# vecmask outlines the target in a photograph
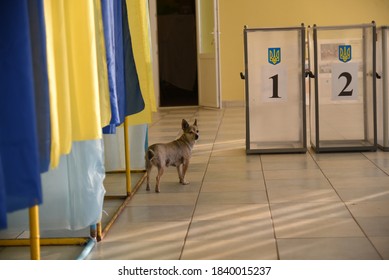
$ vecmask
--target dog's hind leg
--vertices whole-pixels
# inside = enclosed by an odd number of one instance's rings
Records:
[[[162,167],[158,167],[158,173],[156,179],[156,183],[155,192],[159,193],[160,191],[160,187],[159,189],[160,184],[160,180],[162,175],[163,175],[164,171],[164,168]]]
[[[146,162],[146,190],[149,191],[150,189],[150,177],[152,166],[149,162]]]
[[[152,160],[154,156],[154,152],[150,149],[148,149],[146,153],[145,159],[146,171],[146,190],[149,191],[150,189],[150,178],[152,166],[151,160]]]
[[[150,179],[151,169],[153,166],[150,161],[150,159],[146,158],[146,191],[149,191],[150,189]]]

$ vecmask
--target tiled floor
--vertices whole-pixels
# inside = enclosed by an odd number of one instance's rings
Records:
[[[197,117],[201,136],[195,147],[187,176],[192,184],[185,186],[179,185],[175,168],[169,169],[162,178],[161,193],[146,192],[143,185],[104,240],[97,245],[88,259],[389,259],[389,153],[381,152],[316,154],[312,151],[305,154],[245,155],[245,108],[228,108],[221,110],[192,109],[164,110],[157,114],[154,125],[150,129],[150,143],[170,141],[178,135],[181,118],[186,118],[192,121]]]
[[[284,260],[295,259],[389,259],[389,153],[380,151],[374,152],[330,153],[316,154],[312,151],[302,154],[287,154],[245,155],[245,108],[226,108],[222,110],[191,108],[163,109],[155,115],[155,120],[149,131],[149,143],[172,141],[179,134],[181,119],[185,118],[193,122],[197,117],[200,131],[200,139],[195,146],[187,177],[191,184],[183,186],[179,184],[175,168],[168,169],[162,177],[161,193],[147,192],[143,184],[103,240],[94,247],[87,259],[280,259]],[[156,174],[154,169],[152,184]],[[65,254],[57,258],[66,258]]]

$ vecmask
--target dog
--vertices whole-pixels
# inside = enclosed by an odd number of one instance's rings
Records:
[[[150,191],[150,175],[152,167],[156,166],[158,170],[156,181],[155,192],[160,193],[160,180],[166,167],[175,166],[177,169],[180,184],[186,185],[190,183],[185,180],[185,175],[188,168],[193,148],[195,143],[199,138],[199,132],[197,124],[197,118],[191,126],[184,118],[181,125],[182,125],[183,134],[177,139],[168,143],[159,143],[149,146],[146,152],[145,159],[146,160],[147,184],[146,190]]]

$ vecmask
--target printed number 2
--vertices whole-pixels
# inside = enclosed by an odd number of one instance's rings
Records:
[[[273,80],[273,95],[269,98],[281,98],[278,95],[278,74],[275,75],[269,78]]]
[[[339,80],[341,77],[345,77],[346,79],[346,84],[345,86],[339,94],[338,96],[352,96],[353,90],[354,89],[348,90],[346,90],[347,88],[350,84],[352,80],[352,76],[351,74],[347,72],[344,72],[340,74],[338,78]]]

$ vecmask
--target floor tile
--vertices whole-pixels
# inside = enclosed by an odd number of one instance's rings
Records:
[[[359,203],[355,202],[351,202],[346,204],[347,206],[350,210],[353,216],[358,217],[385,217],[389,216],[389,200],[384,200],[382,201],[361,202]]]
[[[246,180],[242,181],[229,180],[231,181],[215,182],[211,182],[207,181],[203,182],[201,189],[201,193],[208,192],[221,192],[219,193],[228,192],[233,192],[240,191],[238,192],[253,191],[265,191],[265,184],[263,180]]]
[[[221,170],[217,172],[209,173],[207,172],[204,178],[204,182],[222,182],[234,180],[235,181],[241,180],[242,181],[246,181],[251,180],[258,181],[263,180],[263,176],[261,171],[242,170],[238,170],[234,172],[225,172]]]
[[[143,241],[169,241],[184,240],[187,234],[189,226],[189,220],[185,220],[183,221],[177,221],[147,222],[136,222],[132,223],[126,222],[127,223],[120,222],[114,223],[112,227],[112,231],[114,234],[109,233],[105,236],[104,241],[115,242],[124,242],[140,240]]]
[[[321,259],[370,260],[389,259],[389,153],[380,151],[374,152],[358,152],[316,153],[308,146],[308,153],[290,154],[246,154],[246,112],[244,107],[228,107],[218,110],[191,107],[187,108],[164,108],[153,113],[153,121],[149,126],[149,143],[169,142],[180,136],[182,117],[191,122],[197,117],[201,138],[196,142],[186,177],[190,185],[180,185],[175,167],[167,168],[161,180],[161,193],[154,193],[156,168],[151,175],[151,191],[146,191],[146,182],[142,183],[137,192],[127,204],[101,242],[94,247],[87,259],[143,259],[147,260],[212,259],[298,260]],[[108,173],[104,182],[107,192],[103,210],[103,225],[109,222],[126,197],[125,173]],[[41,246],[42,259],[75,259],[83,251],[84,246]],[[0,247],[0,259],[30,259],[29,247]],[[28,231],[10,229],[0,232],[0,239],[28,237]],[[335,133],[340,137],[353,132],[347,128],[324,126],[325,133]],[[132,173],[131,180],[134,188],[145,173]],[[66,235],[73,236],[79,232],[59,231]],[[46,235],[57,233],[41,231]]]
[[[266,187],[270,189],[273,188],[294,187],[299,187],[303,189],[311,190],[316,189],[334,189],[326,178],[322,177],[322,178],[304,178],[282,179],[276,179],[266,180]]]
[[[317,218],[313,219],[295,219],[285,220],[275,219],[274,222],[275,233],[277,238],[306,238],[329,237],[364,237],[364,234],[361,230],[357,223],[351,218]]]
[[[267,171],[272,170],[292,170],[299,169],[297,170],[304,169],[302,170],[309,169],[319,169],[319,168],[315,162],[311,161],[301,160],[303,161],[289,162],[280,162],[262,163],[263,167],[263,170]]]
[[[368,237],[372,237],[381,236],[389,237],[389,216],[384,216],[386,217],[356,217],[356,219],[359,224]]]
[[[135,240],[137,241],[117,242],[109,242],[105,241],[97,244],[87,259],[102,260],[172,260],[178,260],[181,254],[183,244],[183,240],[173,241],[145,241]]]
[[[146,206],[167,205],[195,205],[198,195],[197,193],[161,193],[156,193],[152,190],[147,193],[140,193],[135,196],[134,197],[131,202],[131,206]]]
[[[82,252],[85,246],[74,245],[70,246],[40,246],[40,256],[42,260],[69,260],[76,259]],[[31,258],[30,247],[26,246],[20,247],[8,247],[3,249],[0,253],[0,260],[30,260]]]
[[[324,171],[326,175],[330,180],[334,178],[352,178],[356,179],[362,177],[385,177],[386,179],[387,174],[386,174],[381,170],[376,167],[359,167],[355,168],[333,168],[325,169]]]
[[[188,205],[166,205],[162,206],[127,206],[125,210],[121,215],[121,217],[125,222],[147,222],[170,221],[178,221],[187,220],[191,219],[194,208],[194,206]]]
[[[267,203],[267,197],[265,191],[252,191],[248,192],[238,191],[234,192],[233,191],[229,192],[222,192],[224,193],[216,192],[205,192],[201,193],[198,200],[198,204],[232,204],[234,203],[243,204],[260,203],[258,204]]]
[[[345,188],[353,188],[360,187],[364,188],[375,187],[388,187],[389,185],[389,176],[381,176],[377,177],[360,177],[356,178],[352,177],[343,177],[331,178],[331,183],[336,189]]]
[[[239,162],[236,161],[233,163],[226,162],[222,163],[210,163],[207,167],[207,172],[211,173],[216,172],[220,172],[218,171],[222,170],[225,172],[233,172],[238,170],[253,171],[261,171],[261,167],[260,163],[254,162],[255,163]]]
[[[325,188],[319,189],[321,188],[312,189],[314,188],[296,187],[274,187],[268,189],[269,199],[270,203],[274,203],[297,202],[313,202],[336,201],[340,201],[339,197],[336,192],[332,189]]]
[[[352,238],[314,238],[292,239],[277,239],[280,257],[281,260],[379,260],[381,258],[375,249],[368,240],[367,238],[362,237]]]
[[[274,239],[264,239],[259,242],[252,242],[244,240],[215,240],[187,241],[184,248],[183,254],[181,259],[186,260],[262,260],[273,260],[277,259],[277,251],[275,241]]]
[[[252,240],[257,242],[264,239],[274,237],[272,223],[270,219],[259,219],[255,220],[241,219],[231,219],[227,220],[201,220],[193,221],[190,226],[187,239],[188,241],[197,240],[243,240],[247,241]]]
[[[270,219],[271,217],[270,212],[268,204],[226,204],[222,205],[218,204],[198,204],[196,207],[195,212],[193,217],[193,221],[202,220],[221,220],[240,219],[247,220]]]
[[[324,178],[324,176],[321,171],[322,170],[316,169],[297,169],[295,170],[272,170],[264,171],[264,175],[266,180],[285,179],[295,179],[299,178],[310,179],[319,179]]]
[[[339,202],[311,202],[293,203],[287,202],[289,203],[274,203],[270,204],[271,212],[274,220],[275,219],[288,221],[294,219],[314,219],[319,218],[323,219],[328,218],[351,218],[351,214],[347,208],[343,203]]]
[[[388,260],[389,258],[389,237],[371,237],[369,238],[383,259]]]
[[[375,202],[380,203],[380,201],[389,201],[389,186],[385,187],[358,187],[350,188],[336,188],[337,193],[343,201],[359,203],[360,202]]]
[[[341,160],[343,161],[326,160],[318,161],[318,165],[322,170],[340,169],[361,168],[376,168],[376,165],[372,162],[367,159],[356,159],[354,160]]]

